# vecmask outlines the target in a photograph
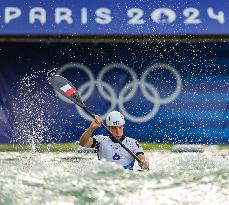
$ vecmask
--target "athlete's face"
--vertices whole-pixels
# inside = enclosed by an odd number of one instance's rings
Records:
[[[119,139],[123,136],[123,129],[124,129],[123,125],[119,126],[108,126],[108,128],[112,133],[113,135]]]

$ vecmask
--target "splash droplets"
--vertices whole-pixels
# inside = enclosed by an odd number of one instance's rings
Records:
[[[71,124],[71,122],[62,119],[60,115],[59,119],[55,117],[59,109],[57,105],[58,98],[56,98],[55,94],[51,86],[47,82],[56,70],[47,71],[46,70],[34,71],[33,69],[31,74],[26,74],[15,86],[17,91],[14,95],[12,118],[14,130],[13,131],[12,141],[16,143],[25,144],[32,144],[32,146],[37,144],[49,142],[56,142],[60,141],[62,137],[65,133],[62,130],[63,123]]]

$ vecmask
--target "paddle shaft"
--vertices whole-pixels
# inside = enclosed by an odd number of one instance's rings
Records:
[[[51,83],[54,89],[58,91],[59,93],[67,98],[75,104],[79,106],[80,107],[94,119],[95,119],[95,115],[89,110],[88,109],[83,102],[79,94],[71,82],[70,82],[65,78],[59,75],[52,76]],[[101,126],[109,133],[109,137],[116,140],[123,148],[139,162],[141,162],[141,160],[132,152],[125,146],[123,145],[121,141],[114,136],[106,126],[102,123]]]
[[[109,133],[109,137],[115,139],[128,153],[134,157],[137,161],[141,163],[141,160],[132,152],[124,145],[123,145],[121,141],[115,137],[107,127],[102,123],[101,122],[101,126]],[[95,115],[89,110],[88,109],[87,107],[81,107],[84,111],[90,115],[93,119],[95,119]]]

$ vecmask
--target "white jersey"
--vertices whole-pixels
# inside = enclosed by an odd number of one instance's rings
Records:
[[[132,170],[134,165],[135,160],[133,156],[128,153],[120,144],[112,140],[107,136],[99,135],[92,137],[93,141],[91,148],[95,148],[97,150],[97,154],[99,159],[104,159],[108,161],[114,162],[121,165],[122,166],[126,169],[128,169]],[[143,150],[140,146],[137,140],[127,137],[123,137],[119,140],[123,142],[121,143],[124,145],[131,151],[135,154],[137,155],[141,154],[144,154]]]

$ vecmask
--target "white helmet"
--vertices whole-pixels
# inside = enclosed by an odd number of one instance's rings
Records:
[[[117,111],[113,111],[109,113],[106,118],[106,125],[109,126],[120,126],[125,124],[124,116],[119,112]]]

